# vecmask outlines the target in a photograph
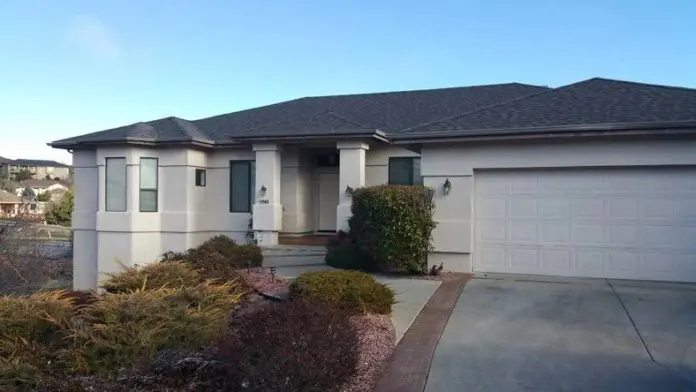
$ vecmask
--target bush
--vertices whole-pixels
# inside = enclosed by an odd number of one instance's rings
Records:
[[[383,271],[416,274],[427,274],[427,254],[432,248],[432,231],[436,225],[433,219],[433,190],[422,186],[381,185],[377,186],[360,188],[354,191],[352,196],[353,200],[351,208],[352,215],[349,221],[350,235],[361,251]]]
[[[185,286],[194,286],[201,282],[201,277],[199,273],[183,262],[156,263],[158,262],[141,267],[126,267],[120,272],[108,274],[109,278],[100,286],[109,293],[124,293],[138,290],[155,289],[163,287],[175,288]]]
[[[325,263],[330,266],[341,269],[367,271],[373,272],[379,270],[373,261],[373,260],[366,256],[355,243],[351,242],[332,247],[327,247],[327,252],[325,256]]]
[[[237,270],[249,267],[258,267],[262,266],[263,260],[262,250],[259,246],[251,244],[237,245],[231,238],[221,235],[211,238],[198,247],[189,249],[185,252],[165,252],[162,256],[161,260],[165,262],[182,261],[188,264],[205,278],[210,279],[217,279],[223,281],[233,280],[239,278]]]
[[[139,360],[153,358],[158,351],[163,349],[180,348],[199,349],[204,346],[213,344],[227,334],[230,313],[239,303],[242,295],[237,284],[231,283],[220,285],[206,283],[193,287],[169,288],[104,295],[98,301],[84,307],[82,311],[82,322],[70,331],[77,347],[68,355],[74,367],[91,373],[112,374],[120,368],[131,366]]]
[[[296,392],[336,392],[356,371],[358,360],[358,335],[349,322],[350,313],[342,309],[326,306],[320,303],[304,301],[291,301],[284,303],[273,303],[256,311],[242,316],[234,336],[218,347],[216,359],[226,366],[213,375],[206,375],[215,384],[209,390],[279,391]]]
[[[45,214],[46,223],[63,226],[71,226],[72,214],[74,207],[74,198],[72,190],[68,190],[65,194],[59,201],[53,204]],[[46,192],[50,196],[50,193]]]
[[[303,298],[323,302],[331,306],[361,313],[390,314],[395,301],[393,290],[385,285],[376,281],[372,276],[366,273],[357,271],[321,271],[317,272],[309,272],[301,274],[290,286],[290,295],[294,298]]]
[[[9,388],[13,386],[26,386],[37,385],[52,373],[61,371],[62,369],[58,356],[61,349],[67,345],[67,329],[74,314],[74,308],[71,299],[64,297],[62,291],[48,293],[44,292],[38,293],[26,297],[14,296],[6,296],[0,297],[0,365],[0,389]]]

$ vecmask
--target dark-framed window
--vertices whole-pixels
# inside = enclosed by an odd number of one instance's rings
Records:
[[[127,178],[126,161],[125,157],[110,157],[105,159],[105,210],[111,212],[125,212],[127,208]]]
[[[150,158],[142,157],[140,160],[139,170],[140,169],[139,211],[142,212],[158,212],[158,158]]]
[[[247,213],[252,212],[252,207],[255,201],[255,161],[251,160],[240,160],[236,161],[230,161],[230,212],[240,212]]]
[[[202,169],[195,169],[195,186],[201,187],[205,187],[206,185],[206,170]]]
[[[389,159],[389,166],[388,183],[394,185],[423,185],[423,181],[420,168],[421,159],[418,157],[393,157]]]

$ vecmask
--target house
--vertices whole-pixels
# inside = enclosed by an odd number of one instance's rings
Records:
[[[226,234],[243,242],[252,215],[254,232],[261,245],[277,244],[280,236],[297,236],[345,229],[351,202],[347,189],[376,184],[424,184],[435,189],[437,227],[429,262],[455,271],[509,273],[696,282],[696,90],[595,78],[556,88],[515,83],[443,89],[303,98],[193,121],[172,117],[133,124],[50,143],[54,147],[74,151],[74,259],[76,288],[93,288],[102,273],[118,269],[118,261],[129,264],[153,261],[165,250],[180,250],[197,245],[214,234]]]
[[[0,190],[0,218],[13,218],[19,215],[34,216],[38,216],[44,213],[46,208],[45,203],[38,202],[32,197],[23,197],[4,190]]]
[[[52,180],[34,179],[20,181],[15,191],[16,194],[20,196],[23,194],[24,190],[28,188],[32,190],[35,196],[37,196],[46,192],[52,192],[60,190],[63,191],[67,191],[68,187],[61,183],[57,181]]]
[[[0,179],[11,179],[14,174],[20,171],[27,170],[32,174],[34,179],[45,179],[49,177],[54,180],[56,179],[67,180],[71,178],[71,166],[56,161],[50,160],[20,159],[10,160],[4,159],[10,162],[3,162],[0,159],[0,175],[4,175],[4,177],[0,177]]]

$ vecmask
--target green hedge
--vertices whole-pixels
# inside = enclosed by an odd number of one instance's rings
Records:
[[[395,300],[393,290],[385,285],[376,281],[374,277],[369,274],[358,271],[320,271],[316,272],[306,272],[297,277],[290,287],[290,294],[291,298],[322,302],[335,307],[363,314],[367,313],[390,314]]]
[[[349,221],[350,237],[364,255],[381,271],[415,274],[427,273],[427,254],[432,248],[432,231],[436,225],[433,219],[434,204],[433,200],[434,190],[423,186],[381,185],[361,188],[354,191],[351,209],[352,215]]]

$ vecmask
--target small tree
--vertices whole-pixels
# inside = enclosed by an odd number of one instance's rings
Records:
[[[27,198],[31,198],[36,197],[36,195],[32,188],[28,187],[25,187],[22,191],[21,196]]]
[[[42,202],[47,202],[51,200],[51,194],[49,191],[45,191],[45,192],[39,194],[36,198],[37,201]]]
[[[72,214],[74,207],[74,199],[72,190],[68,190],[61,200],[51,206],[45,215],[46,222],[49,224],[53,224],[63,226],[71,226]]]
[[[21,169],[13,175],[15,181],[19,182],[27,180],[32,179],[34,178],[34,174],[33,174],[27,169]]]

